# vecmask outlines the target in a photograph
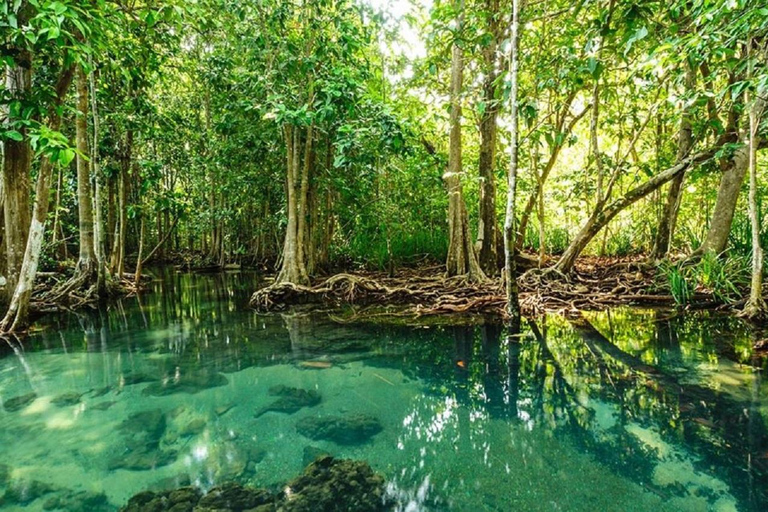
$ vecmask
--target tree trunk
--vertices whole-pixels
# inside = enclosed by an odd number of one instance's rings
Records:
[[[90,168],[85,155],[89,155],[87,122],[88,110],[88,87],[85,74],[82,67],[78,67],[76,73],[77,103],[76,130],[76,142],[78,153],[76,158],[77,170],[77,188],[78,200],[79,234],[80,239],[79,256],[76,272],[87,275],[85,286],[89,286],[91,281],[95,282],[97,275],[97,267],[95,251],[94,236],[93,200],[90,179]]]
[[[20,142],[6,137],[3,158],[4,216],[6,264],[6,298],[10,300],[19,279],[30,227],[30,185],[29,181],[32,153],[25,127],[15,129],[24,137]],[[13,60],[15,65],[6,67],[6,91],[11,98],[27,101],[27,97],[31,92],[31,75],[32,57],[29,51],[21,49],[16,54]],[[8,122],[14,121],[8,111]]]
[[[496,53],[500,34],[499,25],[499,0],[485,0],[488,19],[487,31],[491,36],[490,42],[483,50],[483,59],[485,79],[483,85],[483,97],[484,109],[480,119],[479,175],[480,179],[479,193],[478,256],[480,266],[487,275],[496,275],[499,267],[499,258],[498,249],[501,238],[497,222],[496,209],[496,191],[495,176],[497,137],[497,119],[499,110],[496,82],[498,78]]]
[[[762,296],[763,280],[763,250],[760,240],[760,218],[757,200],[758,189],[757,174],[757,139],[759,126],[765,106],[766,89],[764,88],[758,90],[749,113],[748,147],[749,159],[748,163],[750,180],[749,195],[749,214],[751,226],[752,250],[752,271],[750,296],[743,310],[743,315],[752,319],[760,319],[765,318],[768,309]]]
[[[506,294],[507,304],[506,311],[512,325],[518,323],[521,315],[519,302],[515,256],[516,249],[515,224],[516,189],[518,167],[518,107],[519,27],[519,20],[520,0],[513,0],[513,13],[511,31],[510,68],[510,79],[511,83],[510,94],[510,114],[511,118],[510,137],[510,164],[508,176],[508,185],[504,231],[505,265]]]
[[[53,162],[48,158],[44,158],[37,178],[35,204],[23,262],[17,285],[7,312],[0,325],[0,332],[13,332],[25,329],[28,324],[29,305],[34,286],[39,260],[41,254],[46,221],[49,205],[49,197]],[[48,113],[48,125],[51,130],[58,131],[61,123],[61,117],[59,109],[63,103],[69,89],[74,73],[73,65],[62,70],[56,85],[56,97]]]
[[[466,275],[470,281],[475,282],[485,281],[486,277],[479,263],[472,241],[466,207],[463,196],[462,172],[461,109],[461,95],[463,75],[463,61],[462,50],[454,40],[452,51],[450,132],[449,141],[449,160],[447,172],[442,176],[449,196],[448,216],[449,242],[446,269],[448,276]],[[463,0],[458,0],[456,4],[458,15],[456,32],[462,30],[463,20]]]
[[[721,254],[726,248],[735,211],[743,182],[747,173],[749,160],[749,147],[739,147],[734,151],[722,176],[710,226],[703,244],[696,252],[696,254],[708,253]]]
[[[670,183],[666,200],[659,224],[652,253],[652,257],[657,260],[665,258],[669,250],[674,233],[683,190],[684,174],[679,174]],[[689,106],[683,110],[680,123],[680,130],[678,138],[677,162],[682,161],[688,154],[693,146],[692,127],[692,108]],[[687,92],[692,91],[695,85],[695,67],[687,62],[686,69],[685,87]]]
[[[298,127],[286,125],[284,129],[286,144],[287,158],[286,201],[288,220],[285,237],[281,269],[275,281],[277,283],[292,283],[298,285],[309,285],[309,279],[299,243],[300,234],[299,229],[299,200],[297,200],[299,182],[300,154],[300,132]]]
[[[558,261],[554,268],[563,273],[568,273],[572,270],[576,260],[583,250],[599,231],[605,226],[620,212],[665,184],[681,173],[685,173],[689,168],[712,158],[720,146],[706,150],[692,155],[629,191],[609,205],[595,209],[590,217]]]
[[[127,223],[127,184],[129,177],[132,159],[133,139],[133,131],[129,129],[126,134],[121,163],[116,185],[117,189],[116,214],[114,235],[110,266],[110,272],[120,280],[124,272],[124,263]]]
[[[93,137],[91,148],[91,174],[94,185],[94,199],[93,203],[94,215],[94,245],[98,276],[97,289],[99,297],[105,297],[107,292],[107,282],[108,278],[106,264],[106,235],[103,212],[102,183],[99,161],[99,149],[98,151],[100,120],[98,114],[95,77],[96,72],[93,68],[89,76],[89,87],[90,91]],[[92,60],[89,56],[92,68]]]

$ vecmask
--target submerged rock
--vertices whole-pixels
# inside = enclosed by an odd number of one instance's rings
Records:
[[[91,397],[96,398],[101,397],[105,395],[111,391],[113,389],[109,386],[106,386],[101,388],[95,389],[91,392]]]
[[[115,404],[116,404],[116,401],[104,401],[106,402],[101,402],[97,404],[91,405],[90,408],[94,410],[98,410],[102,411],[106,410],[110,408]]]
[[[8,412],[15,412],[20,410],[24,408],[31,403],[37,398],[37,394],[33,392],[18,396],[4,401],[3,405],[4,409]]]
[[[123,386],[139,384],[146,383],[153,383],[161,381],[158,377],[153,376],[143,373],[137,372],[123,375],[120,380],[120,384]]]
[[[84,393],[69,392],[57,396],[51,400],[52,404],[58,407],[72,406],[80,402],[80,400]]]
[[[179,378],[161,382],[155,382],[147,386],[141,393],[146,396],[165,396],[176,393],[181,393],[194,394],[210,388],[224,386],[229,383],[228,379],[223,375],[219,373],[206,374],[201,374],[185,375]]]
[[[160,492],[158,493],[150,491],[141,492],[130,499],[125,507],[121,508],[121,512],[161,512],[165,511],[182,512],[192,512],[199,501],[202,494],[198,488],[194,487],[183,487],[175,490]]]
[[[329,440],[341,445],[360,444],[366,442],[384,429],[378,419],[366,414],[354,414],[347,416],[305,417],[297,423],[297,431],[302,435],[314,440]]]
[[[300,476],[289,483],[278,509],[285,512],[377,512],[386,510],[384,478],[374,472],[367,462],[336,459],[332,457],[323,457],[309,465]]]
[[[198,504],[198,508],[217,510],[222,510],[243,511],[252,509],[256,507],[270,503],[274,500],[273,496],[265,489],[257,489],[240,485],[236,483],[228,483],[212,489],[204,496],[200,500]]]
[[[183,487],[175,490],[160,492],[145,491],[132,497],[124,508],[120,508],[121,512],[221,512],[243,512],[257,510],[266,510],[260,507],[267,506],[270,511],[275,497],[266,490],[247,487],[234,483],[228,483],[213,488],[205,496],[197,487]]]
[[[269,395],[280,397],[271,404],[260,409],[255,415],[257,418],[268,412],[275,412],[288,414],[292,414],[305,407],[312,407],[318,405],[321,400],[321,396],[317,391],[278,385],[269,389]]]
[[[167,428],[167,422],[165,413],[159,409],[136,412],[124,420],[117,429],[123,436],[125,444],[125,452],[112,458],[108,463],[108,469],[148,470],[166,465],[174,461],[178,453],[174,450],[167,450],[160,447],[160,442]]]
[[[15,505],[24,506],[50,493],[54,492],[55,489],[49,484],[35,480],[25,482],[13,482],[0,498],[0,507]]]
[[[109,503],[105,493],[94,493],[86,491],[67,491],[64,494],[48,498],[43,505],[43,509],[48,511],[85,512],[105,512],[114,510],[114,507]]]
[[[196,487],[182,487],[175,490],[158,492],[146,491],[133,496],[120,511],[125,512],[316,512],[379,512],[387,509],[388,505],[385,496],[384,478],[373,471],[369,465],[364,462],[323,457],[308,466],[300,476],[288,483],[284,491],[278,495],[266,490],[229,482],[215,487],[204,495]]]

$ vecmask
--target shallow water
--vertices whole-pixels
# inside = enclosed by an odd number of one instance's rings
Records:
[[[351,325],[303,314],[257,315],[244,307],[256,281],[245,274],[200,276],[172,274],[154,282],[154,293],[123,301],[106,311],[52,316],[38,323],[23,348],[12,340],[0,347],[0,510],[115,510],[140,490],[173,488],[191,482],[205,489],[228,480],[276,488],[297,475],[319,452],[367,461],[388,480],[388,492],[402,510],[510,510],[755,511],[768,509],[768,388],[750,358],[751,335],[737,320],[703,314],[672,318],[668,313],[622,309],[570,321],[556,315],[525,324],[517,337],[492,324],[469,327]]]

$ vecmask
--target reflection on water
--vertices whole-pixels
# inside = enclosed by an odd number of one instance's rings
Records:
[[[10,339],[0,347],[0,508],[11,510],[116,510],[138,491],[194,484],[204,489],[229,480],[275,488],[297,475],[307,463],[322,454],[365,460],[387,478],[387,492],[401,510],[733,510],[756,511],[768,508],[767,390],[750,352],[751,334],[735,319],[698,315],[675,317],[660,312],[621,310],[569,319],[553,316],[525,323],[518,334],[491,324],[463,327],[344,325],[303,314],[258,315],[243,308],[256,281],[250,276],[232,274],[209,276],[171,275],[155,281],[155,293],[118,303],[108,310],[51,317],[40,323],[24,347]]]

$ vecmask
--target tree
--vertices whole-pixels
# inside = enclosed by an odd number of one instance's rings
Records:
[[[480,282],[486,279],[485,274],[480,266],[471,237],[466,205],[464,200],[462,180],[463,170],[462,166],[461,105],[463,78],[463,51],[459,41],[464,21],[464,0],[458,0],[453,3],[456,16],[456,24],[451,49],[450,109],[449,157],[447,170],[443,176],[448,196],[448,219],[449,241],[446,269],[448,276],[466,275],[471,282]]]
[[[520,11],[519,0],[513,0],[513,16],[511,30],[510,55],[510,114],[511,118],[510,137],[510,161],[504,230],[505,264],[506,298],[507,303],[506,312],[512,323],[519,322],[520,315],[515,254],[515,209],[517,188],[518,156],[518,83]]]

